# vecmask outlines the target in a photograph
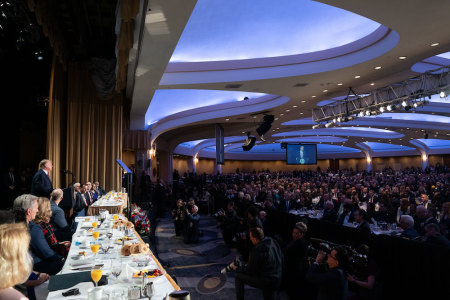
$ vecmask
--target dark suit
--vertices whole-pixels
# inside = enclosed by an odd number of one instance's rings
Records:
[[[31,194],[32,194],[39,197],[45,197],[50,198],[50,195],[53,190],[52,181],[51,183],[50,177],[43,171],[45,170],[40,169],[34,176],[32,181],[31,188]]]
[[[88,201],[86,194],[77,193],[76,196],[76,200],[74,208],[74,212],[73,216],[83,216],[85,215],[85,211],[89,204]],[[83,196],[84,194],[84,200],[83,200]],[[86,199],[86,203],[85,202],[85,201]],[[86,204],[87,203],[87,206]]]

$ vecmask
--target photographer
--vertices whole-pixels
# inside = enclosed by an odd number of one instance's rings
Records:
[[[183,199],[179,199],[177,202],[177,207],[172,212],[172,216],[174,224],[176,236],[181,236],[181,235],[183,231],[183,225],[185,221],[186,215],[186,209],[182,200]]]
[[[235,202],[231,201],[227,203],[227,208],[225,212],[222,210],[218,212],[218,216],[220,221],[220,228],[222,229],[224,241],[226,245],[230,246],[233,242],[233,239],[237,231],[237,228],[239,220],[238,216],[235,210],[234,209],[234,203]]]
[[[279,286],[281,281],[282,271],[282,255],[279,246],[274,240],[269,237],[265,237],[262,228],[250,228],[250,239],[254,247],[251,252],[249,261],[247,265],[238,267],[234,264],[232,265],[232,269],[236,270],[235,282],[236,296],[237,300],[244,300],[244,288],[245,284],[262,290],[264,300],[275,299],[275,293]]]
[[[323,251],[319,251],[314,263],[310,267],[307,273],[307,280],[317,286],[318,289],[317,300],[346,300],[348,292],[348,283],[344,269],[346,268],[348,261],[348,252],[344,247],[338,246],[332,250],[328,255]],[[324,271],[320,266],[326,258],[327,257],[326,265]]]
[[[198,208],[196,205],[192,205],[191,210],[186,209],[187,218],[186,219],[186,225],[184,233],[184,242],[185,244],[192,243],[197,243],[199,238],[199,222],[200,216],[198,213]]]
[[[309,290],[307,286],[305,286],[306,280],[307,263],[306,260],[307,245],[304,238],[307,231],[307,225],[302,222],[298,222],[294,227],[292,233],[292,241],[287,246],[285,250],[285,254],[283,278],[283,284],[287,293],[292,300],[304,298]]]

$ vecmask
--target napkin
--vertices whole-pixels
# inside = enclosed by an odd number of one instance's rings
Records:
[[[56,275],[50,277],[48,288],[49,291],[53,291],[65,289],[69,289],[79,283],[84,282],[92,282],[90,271],[85,272],[69,273],[68,274]],[[99,286],[108,284],[107,278],[104,274],[98,283]]]

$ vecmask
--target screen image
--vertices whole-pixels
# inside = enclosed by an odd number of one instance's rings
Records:
[[[288,144],[286,150],[287,164],[295,164],[300,165],[313,164],[317,164],[317,145],[313,144]]]

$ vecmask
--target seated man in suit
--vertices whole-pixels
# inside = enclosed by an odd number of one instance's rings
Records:
[[[60,189],[55,189],[50,196],[50,202],[52,214],[50,220],[52,226],[56,237],[60,241],[71,241],[72,237],[72,233],[70,228],[66,220],[64,211],[59,207],[59,203],[63,200],[63,191]]]
[[[408,215],[401,215],[399,221],[399,225],[403,230],[403,231],[400,236],[406,238],[410,239],[414,239],[418,237],[419,233],[414,229],[414,220],[412,216]]]
[[[96,181],[95,184],[98,195],[98,198],[101,198],[104,194],[105,196],[106,192],[100,185],[99,181]]]
[[[31,190],[31,194],[39,197],[43,197],[50,198],[50,195],[53,190],[52,183],[50,179],[49,174],[52,170],[53,166],[51,161],[47,159],[43,159],[39,164],[39,170],[34,176],[32,180]]]
[[[45,238],[43,231],[40,225],[32,222],[36,216],[38,209],[38,197],[29,194],[25,194],[16,198],[14,202],[14,207],[22,208],[25,212],[26,218],[28,225],[30,236],[31,236],[30,245],[31,254],[34,262],[33,270],[53,275],[59,272],[62,268],[64,264],[64,258],[63,258],[51,249]]]
[[[366,219],[367,217],[367,213],[365,210],[361,209],[357,209],[354,213],[354,219],[358,224],[356,228],[357,228],[358,232],[364,233],[367,234],[371,234],[372,231],[371,230],[369,224]]]

